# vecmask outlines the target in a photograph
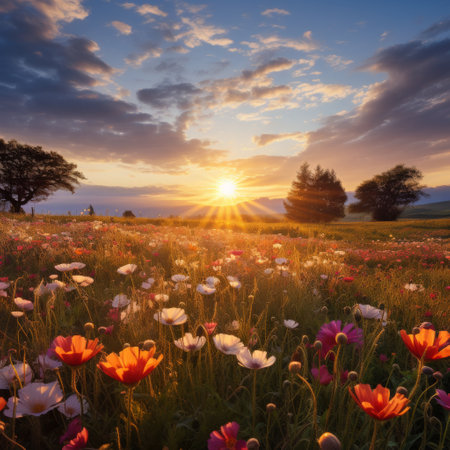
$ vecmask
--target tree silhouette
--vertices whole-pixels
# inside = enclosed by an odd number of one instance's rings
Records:
[[[82,173],[76,170],[76,165],[68,162],[59,154],[55,152],[47,152],[38,146],[34,147],[26,144],[21,144],[14,140],[7,142],[0,138],[0,200],[9,203],[11,212],[20,213],[24,205],[31,201],[40,201],[44,200],[53,193],[60,189],[68,190],[73,193],[75,184],[78,184],[80,179],[85,179]]]
[[[406,167],[403,165],[398,165],[393,168],[376,176],[369,180],[364,181],[356,190],[355,196],[359,201],[350,205],[350,212],[358,213],[365,212],[372,214],[372,220],[381,221],[389,221],[396,220],[407,205],[416,201],[422,196],[428,195],[421,190],[426,186],[419,185],[419,182],[423,176],[421,172],[413,167]]]
[[[298,222],[329,222],[337,218],[345,217],[344,205],[347,197],[341,183],[336,177],[335,172],[323,169],[318,165],[313,173],[305,162],[297,173],[296,180],[294,180],[286,201],[284,201],[284,206],[286,210],[286,217],[291,220]]]
[[[88,210],[88,214],[91,216],[95,215],[95,212],[93,207],[92,204],[90,204]]]
[[[123,212],[122,217],[127,218],[135,218],[135,214],[130,210],[127,210]]]

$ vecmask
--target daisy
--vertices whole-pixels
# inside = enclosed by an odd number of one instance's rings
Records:
[[[154,319],[166,325],[181,325],[187,321],[187,316],[184,309],[174,307],[170,308],[163,308],[161,311],[154,314]]]

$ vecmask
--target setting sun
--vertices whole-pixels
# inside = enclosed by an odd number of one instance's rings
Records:
[[[232,198],[236,196],[236,191],[237,187],[235,182],[230,180],[226,180],[221,182],[220,182],[218,186],[218,192],[221,196],[226,198],[228,199]]]

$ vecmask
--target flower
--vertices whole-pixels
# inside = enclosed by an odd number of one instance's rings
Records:
[[[234,422],[230,422],[220,427],[220,431],[214,431],[211,433],[207,443],[208,445],[208,450],[226,450],[230,449],[239,450],[246,450],[246,442],[243,440],[238,440],[237,435],[240,427],[238,423]]]
[[[220,284],[220,279],[216,277],[212,276],[210,276],[206,278],[206,284],[210,286],[211,287],[213,287],[219,284]]]
[[[14,302],[18,308],[25,311],[29,311],[34,309],[34,305],[31,301],[23,299],[20,297],[16,297],[14,300]]]
[[[386,319],[387,317],[387,312],[384,310],[379,309],[367,304],[358,304],[357,307],[361,312],[362,316],[367,319],[373,319],[382,320],[382,324],[384,327],[387,323]]]
[[[215,293],[216,291],[216,289],[207,284],[198,284],[197,287],[196,291],[203,295],[210,295]]]
[[[187,352],[194,351],[198,350],[202,348],[206,342],[206,337],[200,336],[193,337],[191,333],[186,333],[183,337],[179,339],[174,341],[175,345],[179,348]]]
[[[73,394],[57,407],[58,411],[68,418],[73,418],[81,414],[81,405],[77,395]],[[83,399],[83,410],[85,414],[89,409],[89,405],[86,399]]]
[[[290,329],[294,329],[298,327],[299,323],[293,320],[284,320],[284,322],[283,322],[285,327]]]
[[[340,333],[344,333],[347,337],[347,344],[356,343],[357,347],[362,347],[363,343],[363,331],[359,328],[355,328],[353,323],[347,324],[341,329],[341,321],[337,320],[324,324],[320,329],[317,335],[316,339],[322,342],[321,356],[325,357],[329,351],[336,345],[336,336]]]
[[[0,411],[2,411],[6,405],[7,404],[6,400],[2,397],[0,397]]]
[[[240,339],[236,336],[228,334],[219,333],[212,337],[215,345],[218,350],[225,354],[230,355],[230,354],[234,355],[238,354],[244,345]]]
[[[65,433],[60,437],[59,442],[61,444],[65,441],[67,441],[73,439],[78,433],[82,431],[82,427],[80,418],[76,416],[76,418],[72,420],[69,424],[67,429]]]
[[[64,263],[54,266],[56,270],[60,271],[61,272],[65,272],[70,271],[76,269],[81,269],[85,267],[85,264],[80,262],[73,262],[71,263]]]
[[[209,335],[213,334],[217,326],[217,323],[215,322],[206,322],[205,321],[204,326],[208,334]]]
[[[47,370],[53,370],[62,366],[62,362],[58,360],[53,359],[46,354],[41,354],[43,355],[39,355],[35,361],[36,364],[39,365],[40,377],[43,378],[44,376],[44,372]]]
[[[155,281],[155,279],[153,278],[148,278],[146,281],[142,282],[141,287],[143,289],[150,289],[154,283]]]
[[[436,399],[437,403],[441,405],[444,409],[449,410],[450,410],[450,393],[446,393],[445,391],[440,389],[436,389],[436,393],[437,395]]]
[[[314,378],[318,380],[321,385],[328,385],[333,379],[333,375],[329,373],[328,369],[326,365],[321,365],[319,369],[315,368],[311,368],[311,372]]]
[[[94,282],[94,280],[92,277],[79,275],[72,275],[72,279],[82,287],[84,287],[88,286]]]
[[[406,406],[409,401],[403,394],[396,393],[394,397],[390,400],[390,390],[379,385],[373,390],[372,390],[369,384],[359,384],[354,386],[354,394],[349,386],[349,392],[359,407],[372,417],[382,421],[405,414],[410,408]]]
[[[408,283],[404,285],[404,289],[408,290],[412,292],[416,291],[420,292],[424,291],[424,289],[423,285],[420,284]]]
[[[138,265],[132,264],[127,264],[117,269],[117,273],[124,275],[127,275],[132,273],[136,270],[137,266]]]
[[[83,337],[79,335],[75,335],[73,336],[63,337],[59,340],[59,344],[54,349],[54,351],[60,360],[70,366],[78,366],[83,364],[92,358],[103,349],[103,345],[98,343],[98,338],[91,340],[87,340]]]
[[[184,282],[186,282],[189,278],[190,277],[182,274],[174,274],[176,275],[172,275],[171,280],[177,283]]]
[[[26,415],[40,416],[57,407],[59,403],[64,398],[60,387],[57,381],[47,384],[40,382],[31,383],[18,390],[18,397],[11,397],[8,399],[7,408],[3,413],[8,417],[13,417],[14,410],[14,406],[16,417],[22,417]]]
[[[0,369],[0,389],[8,389],[10,384],[18,377],[22,383],[26,384],[30,382],[33,377],[33,373],[31,367],[26,363],[21,362],[17,362],[13,365],[9,365],[4,367]]]
[[[436,338],[436,330],[421,328],[418,334],[409,334],[404,330],[400,330],[400,335],[403,341],[413,355],[420,360],[423,356],[424,361],[428,361],[446,358],[450,356],[450,333],[446,331],[440,331]]]
[[[154,319],[166,325],[181,325],[187,321],[187,316],[184,309],[174,307],[170,308],[163,308],[161,311],[154,314]]]
[[[69,443],[62,448],[62,450],[76,450],[85,448],[87,444],[88,438],[88,432],[86,428],[83,428]]]
[[[127,296],[126,294],[119,294],[115,296],[112,302],[112,307],[115,308],[119,308],[124,307],[130,304],[130,300]]]
[[[139,347],[127,347],[120,351],[118,355],[114,352],[106,356],[106,361],[100,361],[97,366],[101,370],[107,375],[124,384],[128,385],[132,385],[137,383],[151,373],[159,364],[163,357],[162,353],[156,360],[153,356],[156,350],[155,346],[148,351],[139,349]]]
[[[251,369],[259,369],[269,367],[274,364],[276,360],[275,356],[271,356],[270,358],[267,358],[267,351],[256,350],[251,354],[249,348],[243,347],[240,351],[236,356],[241,366]]]
[[[227,276],[227,279],[229,283],[232,288],[239,289],[241,288],[241,284],[237,277],[229,276]]]

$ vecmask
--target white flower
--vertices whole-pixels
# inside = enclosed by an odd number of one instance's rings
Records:
[[[299,323],[293,320],[284,320],[284,325],[285,327],[290,329],[294,329],[298,327]]]
[[[276,360],[275,356],[267,357],[267,351],[255,350],[252,354],[246,346],[236,355],[240,365],[247,368],[255,370],[268,367],[274,364]]]
[[[137,312],[141,310],[141,308],[138,304],[137,302],[133,302],[128,305],[126,309],[122,310],[120,316],[121,321],[124,321],[124,323],[127,323],[130,317]]]
[[[175,345],[179,348],[187,352],[192,351],[196,351],[200,349],[205,345],[206,341],[206,336],[199,336],[193,337],[191,333],[186,333],[183,337],[179,339],[174,341]]]
[[[163,308],[161,311],[154,314],[154,319],[166,325],[181,325],[187,321],[187,316],[184,309],[174,307],[170,308]]]
[[[266,269],[262,272],[266,275],[271,275],[274,271],[274,269],[272,268],[268,268]]]
[[[81,405],[77,395],[75,394],[70,395],[65,401],[57,406],[58,411],[68,418],[73,418],[81,414]],[[86,413],[89,409],[89,405],[86,399],[83,398],[83,412]]]
[[[88,276],[77,275],[73,275],[72,278],[72,279],[82,287],[85,287],[93,283],[94,281],[94,279]]]
[[[8,417],[13,417],[14,409],[15,404],[15,409],[16,417],[20,418],[27,415],[40,416],[57,407],[59,403],[64,398],[60,387],[57,381],[50,383],[43,383],[39,382],[31,383],[18,390],[18,397],[10,397],[8,400],[7,406],[3,413]]]
[[[326,280],[328,279],[328,275],[324,274],[321,274],[320,277],[321,279]]]
[[[278,265],[284,265],[288,264],[288,260],[287,259],[282,257],[279,257],[275,259],[275,263]]]
[[[241,284],[239,280],[235,277],[231,276],[227,276],[227,278],[231,287],[237,289],[241,288]]]
[[[404,289],[408,290],[412,292],[417,291],[417,292],[421,292],[425,290],[424,289],[423,285],[419,284],[410,283],[404,285]]]
[[[154,283],[155,281],[155,279],[153,278],[148,278],[146,281],[142,282],[141,287],[143,289],[150,289]]]
[[[183,259],[176,259],[174,262],[175,265],[179,267],[181,267],[185,266],[186,263],[185,262]]]
[[[127,275],[132,273],[136,270],[137,266],[138,265],[132,264],[127,264],[117,269],[117,273],[124,275]]]
[[[0,282],[0,290],[4,290],[8,288],[10,285],[10,283],[8,282]]]
[[[273,246],[274,249],[280,249],[282,246],[282,244],[278,243],[274,243]]]
[[[240,328],[240,324],[238,320],[234,320],[229,324],[228,324],[227,328],[233,331],[235,331],[239,329]]]
[[[64,364],[60,361],[52,358],[45,354],[41,354],[43,355],[39,355],[35,361],[36,364],[39,365],[40,377],[43,378],[44,376],[44,372],[47,370],[53,370],[62,366]]]
[[[56,270],[60,271],[61,272],[65,272],[77,269],[81,269],[85,267],[86,266],[84,263],[78,262],[73,262],[71,263],[64,263],[54,266]]]
[[[86,266],[86,264],[79,262],[73,262],[69,265],[71,266],[71,270],[76,269],[74,270],[79,270],[85,268]]]
[[[220,333],[213,336],[213,340],[215,345],[217,349],[225,354],[230,355],[230,354],[234,355],[238,353],[244,346],[244,345],[238,337],[233,335]]]
[[[379,309],[367,304],[358,304],[357,307],[361,312],[362,316],[367,319],[371,319],[382,320],[382,324],[384,327],[387,323],[386,318],[387,320],[387,311]]]
[[[216,289],[215,288],[210,286],[211,285],[203,284],[198,284],[197,287],[197,292],[204,295],[210,295],[215,293],[216,291]]]
[[[11,311],[11,315],[16,318],[18,318],[24,316],[24,312],[22,311]]]
[[[211,287],[214,287],[220,284],[220,279],[216,277],[212,276],[208,277],[207,277],[205,281],[207,282],[205,283]]]
[[[189,277],[182,274],[176,274],[171,277],[172,281],[176,282],[177,283],[188,281]]]
[[[14,362],[14,368],[11,364],[0,369],[0,389],[8,389],[10,384],[17,378],[16,372],[22,383],[29,383],[33,377],[33,373],[31,367],[27,363],[19,362]]]
[[[154,296],[154,300],[158,302],[167,302],[169,299],[169,295],[165,294],[157,294]]]
[[[130,304],[130,298],[129,300],[126,294],[119,294],[115,296],[112,302],[112,307],[115,308],[119,308],[124,307]]]

